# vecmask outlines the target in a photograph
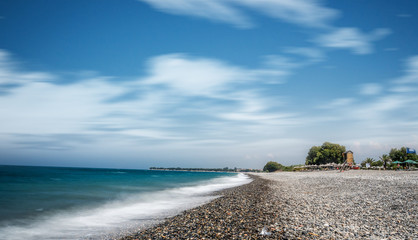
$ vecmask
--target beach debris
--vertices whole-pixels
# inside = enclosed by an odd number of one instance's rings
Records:
[[[267,236],[271,235],[271,232],[268,232],[267,228],[268,227],[264,226],[260,233],[260,235]]]

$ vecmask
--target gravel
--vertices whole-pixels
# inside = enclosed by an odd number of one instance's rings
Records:
[[[269,200],[277,203],[279,207],[280,214],[272,227],[282,229],[283,233],[282,239],[403,239],[418,239],[417,223],[418,217],[418,172],[394,171],[360,171],[352,170],[339,173],[335,171],[292,173],[284,172],[258,175],[272,181],[271,188],[274,196]]]
[[[249,184],[217,193],[223,195],[209,203],[193,209],[188,210],[153,227],[121,239],[125,240],[140,239],[418,239],[417,223],[418,215],[418,172],[396,171],[360,171],[353,170],[342,172],[331,171],[311,172],[287,172],[251,174],[254,181]]]

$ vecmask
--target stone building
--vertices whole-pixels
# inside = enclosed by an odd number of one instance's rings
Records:
[[[354,164],[353,152],[350,150],[347,151],[343,153],[343,158],[345,162],[346,160],[347,164],[352,165]]]

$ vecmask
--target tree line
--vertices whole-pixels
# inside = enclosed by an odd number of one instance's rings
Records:
[[[346,150],[345,146],[328,142],[324,142],[321,146],[315,146],[311,147],[306,158],[305,165],[318,165],[332,163],[344,163],[343,154]],[[285,166],[276,162],[270,161],[264,166],[263,171],[269,172],[280,171],[292,171],[295,167],[300,165]]]
[[[376,160],[372,158],[366,158],[361,164],[362,167],[365,167],[367,163],[368,164],[372,167],[384,167],[385,169],[391,166],[393,162],[397,161],[398,162],[404,162],[407,160],[411,160],[418,161],[418,155],[414,153],[407,153],[407,148],[405,147],[401,147],[400,149],[394,148],[392,148],[388,154],[384,154],[380,156],[378,160]]]
[[[246,169],[230,168],[226,167],[222,168],[191,168],[171,167],[167,167],[169,168],[163,167],[150,167],[150,170],[172,171],[201,171],[220,172],[258,172],[261,170],[253,169]]]
[[[328,142],[324,142],[321,146],[314,146],[310,148],[307,155],[305,163],[307,165],[319,165],[333,163],[340,164],[344,163],[344,158],[343,153],[347,152],[346,151],[346,147],[342,145],[337,144]],[[375,166],[387,168],[391,166],[393,161],[394,163],[396,161],[403,162],[407,160],[411,160],[418,161],[418,155],[414,153],[407,153],[407,147],[401,147],[400,149],[392,148],[388,154],[384,154],[380,156],[378,160],[371,158],[366,158],[361,164],[364,168],[368,162],[373,168]],[[280,171],[292,171],[296,165],[289,166],[285,166],[279,163],[271,161],[264,166],[263,171],[269,172]]]

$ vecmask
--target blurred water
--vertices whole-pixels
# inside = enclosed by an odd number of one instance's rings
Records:
[[[208,193],[226,188],[244,184],[250,181],[245,175],[228,173],[204,172],[185,172],[163,171],[106,169],[69,168],[0,166],[0,239],[65,239],[98,238],[104,234],[110,234],[137,229],[144,224],[175,214],[182,210],[196,206],[212,198]]]

